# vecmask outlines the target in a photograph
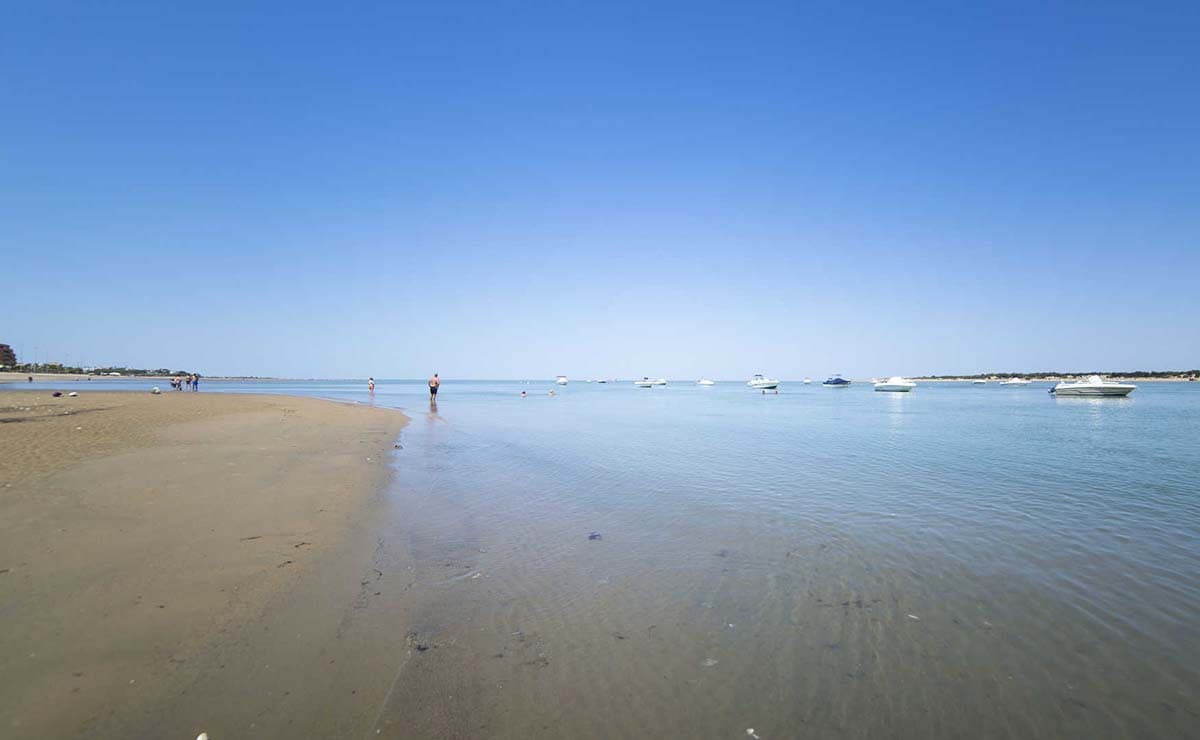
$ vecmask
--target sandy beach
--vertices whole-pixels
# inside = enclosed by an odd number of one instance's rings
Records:
[[[346,616],[363,603],[365,584],[372,581],[370,539],[352,536],[369,518],[390,475],[391,448],[407,419],[397,411],[301,398],[221,394],[84,393],[76,398],[53,398],[47,393],[0,391],[0,618],[0,736],[8,738],[194,736],[220,727],[226,738],[253,728],[255,713],[278,710],[288,702],[313,704],[329,685],[322,677],[291,681],[321,665],[332,676],[337,652],[329,644],[354,633]],[[402,630],[392,651],[404,647]]]

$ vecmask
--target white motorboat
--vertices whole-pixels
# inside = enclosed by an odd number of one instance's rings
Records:
[[[908,392],[912,390],[916,387],[916,383],[899,376],[894,376],[886,380],[874,383],[874,390],[878,392]]]
[[[1050,389],[1049,393],[1059,396],[1110,396],[1123,397],[1135,390],[1137,385],[1104,380],[1100,375],[1091,375],[1087,379],[1070,382],[1060,382]]]
[[[697,385],[706,387],[715,385],[715,382],[709,379],[701,379],[697,381]]]
[[[568,378],[562,375],[558,375],[555,380],[556,384],[564,386],[568,384]]]
[[[1000,386],[1022,386],[1031,384],[1031,381],[1021,378],[1013,377],[1000,382]]]
[[[983,385],[987,384],[987,380],[985,379],[976,379],[972,381],[972,383],[978,385]]]
[[[807,378],[807,377],[803,379],[803,384],[808,385],[812,383],[812,382],[811,378]]]
[[[778,387],[780,381],[764,377],[762,374],[756,374],[747,382],[747,386],[754,389],[767,390],[772,390]]]
[[[663,386],[667,385],[667,381],[664,379],[652,379],[645,377],[642,379],[633,381],[635,386],[641,388],[651,388],[655,386]]]

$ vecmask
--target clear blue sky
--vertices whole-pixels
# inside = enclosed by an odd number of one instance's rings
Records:
[[[457,377],[642,376],[743,378],[758,371],[781,377],[1004,370],[1197,367],[1200,357],[1200,3],[1179,3],[615,3],[108,3],[7,2],[0,8],[0,338],[32,359],[181,367],[203,372],[346,377]]]

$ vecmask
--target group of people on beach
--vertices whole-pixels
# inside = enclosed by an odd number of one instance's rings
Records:
[[[200,377],[198,374],[190,374],[186,376],[171,377],[170,382],[172,388],[177,391],[191,390],[192,391],[198,391],[198,385]]]

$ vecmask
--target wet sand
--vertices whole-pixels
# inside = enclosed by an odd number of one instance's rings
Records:
[[[396,411],[299,398],[201,393],[91,393],[54,399],[48,393],[0,392],[0,649],[0,737],[194,737],[203,730],[215,737],[247,736],[262,728],[279,737],[289,725],[306,737],[365,731],[379,699],[369,687],[358,696],[359,682],[386,686],[407,649],[404,629],[383,633],[366,609],[382,578],[372,566],[376,541],[368,535],[391,471],[392,446],[407,419]]]

